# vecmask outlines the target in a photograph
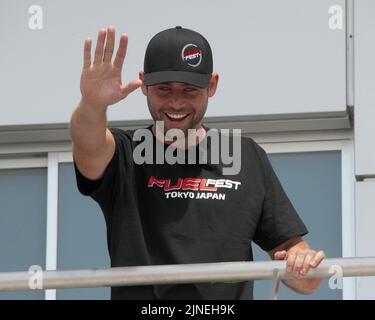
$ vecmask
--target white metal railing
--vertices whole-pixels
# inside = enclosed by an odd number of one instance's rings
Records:
[[[276,281],[294,277],[285,271],[285,261],[260,261],[258,262],[231,262],[209,263],[143,266],[125,267],[120,267],[104,269],[71,270],[49,271],[41,271],[39,278],[43,285],[37,289],[79,288],[113,286],[126,286],[183,283],[234,281],[273,279],[277,294]],[[341,277],[375,276],[375,257],[363,257],[361,258],[344,258],[326,259],[322,261],[318,268],[310,270],[307,275],[301,278],[330,277],[334,275]],[[30,279],[38,275],[28,272],[0,272],[0,291],[30,290]]]

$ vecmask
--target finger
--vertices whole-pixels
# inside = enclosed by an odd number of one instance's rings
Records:
[[[104,52],[103,62],[106,63],[110,63],[111,61],[114,49],[115,35],[115,29],[113,26],[109,26],[107,30],[107,39]]]
[[[103,52],[104,44],[106,36],[106,29],[101,29],[98,33],[96,49],[95,50],[94,65],[101,64],[103,59]]]
[[[295,276],[299,276],[305,258],[305,254],[301,253],[297,253],[293,268],[293,273]]]
[[[287,254],[286,250],[281,250],[283,251],[279,251],[275,252],[274,257],[275,260],[283,260],[286,256],[286,252]]]
[[[142,85],[142,81],[138,79],[137,79],[130,82],[126,85],[125,86],[121,86],[122,98],[122,99],[124,98],[132,92],[138,88]]]
[[[89,67],[90,67],[91,63],[91,45],[92,43],[91,38],[86,38],[84,44],[84,61],[83,68],[85,69]]]
[[[320,264],[320,263],[325,257],[325,252],[322,250],[316,253],[316,254],[310,263],[311,266],[315,268],[316,267]]]
[[[313,258],[314,258],[315,254],[313,252],[308,254],[305,257],[302,268],[300,273],[302,274],[300,275],[306,275],[308,272],[310,267],[310,263]]]
[[[287,255],[287,266],[286,271],[290,273],[291,272],[292,272],[296,257],[296,253],[294,252],[289,252]]]
[[[126,54],[128,41],[128,38],[126,34],[122,34],[120,38],[119,48],[118,48],[116,56],[114,62],[114,66],[120,69],[121,71]]]

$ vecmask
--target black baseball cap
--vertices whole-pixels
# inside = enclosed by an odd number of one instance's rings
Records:
[[[175,28],[171,28],[160,32],[151,39],[146,50],[144,62],[144,84],[151,85],[167,82],[181,82],[190,84],[204,88],[208,87],[209,82],[213,69],[212,51],[208,42],[202,35],[195,31],[177,26]]]

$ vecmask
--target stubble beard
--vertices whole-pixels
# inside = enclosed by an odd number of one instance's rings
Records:
[[[185,138],[189,137],[188,136],[188,130],[191,129],[195,129],[197,130],[201,128],[202,123],[204,115],[205,115],[208,103],[208,97],[206,100],[199,113],[197,114],[193,108],[192,113],[188,116],[191,117],[188,122],[186,126],[182,127],[169,127],[168,122],[169,121],[165,121],[164,120],[161,116],[163,109],[165,110],[168,108],[163,108],[159,109],[159,115],[156,111],[155,113],[149,98],[147,96],[147,100],[149,111],[153,119],[155,125],[156,121],[164,121],[164,127],[165,133],[169,130],[172,129],[179,129],[183,131]]]

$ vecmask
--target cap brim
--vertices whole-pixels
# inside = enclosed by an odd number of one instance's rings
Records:
[[[209,82],[211,78],[211,74],[204,74],[182,71],[162,71],[158,72],[146,73],[144,76],[144,81],[145,85],[152,85],[160,83],[169,82],[181,82],[193,85],[199,87],[204,88],[208,87]]]

